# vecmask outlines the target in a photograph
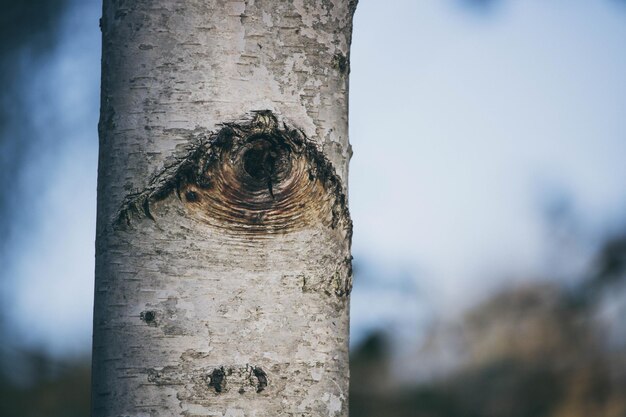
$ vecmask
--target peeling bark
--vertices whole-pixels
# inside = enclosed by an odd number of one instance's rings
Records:
[[[347,205],[347,167],[351,152],[347,135],[347,101],[351,23],[356,2],[344,0],[225,1],[213,0],[105,0],[101,25],[103,33],[103,68],[101,112],[93,363],[93,416],[347,416],[348,370],[348,308],[352,277],[350,246],[352,228]]]

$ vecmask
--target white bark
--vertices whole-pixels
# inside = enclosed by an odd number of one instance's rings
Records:
[[[236,1],[206,0],[104,0],[103,46],[93,367],[93,416],[348,416],[348,298],[351,285],[350,249],[351,225],[346,206],[349,148],[347,116],[349,49],[355,0],[258,0]]]

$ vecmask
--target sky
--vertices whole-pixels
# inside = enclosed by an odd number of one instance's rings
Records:
[[[564,282],[575,281],[592,259],[597,246],[609,233],[626,228],[626,7],[618,1],[546,0],[510,1],[461,1],[361,0],[356,13],[351,58],[350,101],[350,138],[354,152],[350,167],[349,203],[354,225],[355,286],[352,298],[352,338],[355,344],[370,330],[385,327],[414,338],[433,317],[457,314],[499,288],[529,280],[554,279]],[[55,356],[84,354],[90,351],[93,285],[100,48],[98,1],[73,1],[62,18],[55,48],[44,58],[27,49],[20,53],[19,75],[14,81],[23,87],[22,114],[32,125],[33,152],[14,173],[15,191],[10,194],[0,273],[5,323],[16,344],[43,348]]]
[[[385,266],[373,272],[389,294],[389,302],[381,302],[378,290],[359,288],[358,275],[352,300],[353,332],[356,340],[370,324],[357,317],[375,316],[378,322],[399,323],[397,329],[413,328],[429,316],[455,315],[499,289],[535,278],[575,281],[588,266],[600,240],[624,225],[626,208],[626,8],[618,2],[550,1],[490,1],[484,8],[459,7],[459,2],[392,2],[362,1],[357,8],[351,57],[350,138],[355,153],[350,166],[350,207],[355,225],[353,255],[367,273],[372,262]],[[407,281],[411,281],[412,295],[406,293]]]

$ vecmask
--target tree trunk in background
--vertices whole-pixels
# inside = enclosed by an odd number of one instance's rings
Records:
[[[347,168],[350,155],[347,114],[349,57],[354,0],[273,0],[222,1],[214,0],[105,0],[102,22],[103,45],[93,361],[93,416],[348,416],[348,307],[351,284],[351,224],[347,209]]]

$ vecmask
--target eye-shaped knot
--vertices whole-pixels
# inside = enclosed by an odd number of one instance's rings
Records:
[[[189,181],[181,186],[182,195],[194,194],[195,198],[183,199],[190,215],[211,225],[239,232],[264,233],[286,232],[319,222],[329,225],[333,225],[333,208],[338,197],[328,187],[339,189],[339,180],[329,171],[330,165],[315,148],[278,130],[270,133],[241,135],[241,131],[224,131],[211,147],[215,156],[200,174],[202,181]]]
[[[319,223],[334,229],[340,227],[350,234],[351,224],[341,182],[327,158],[298,130],[285,127],[279,128],[275,118],[271,113],[263,113],[248,123],[227,125],[217,132],[199,140],[186,157],[182,158],[177,165],[153,180],[155,187],[146,191],[135,201],[127,202],[128,208],[121,213],[129,223],[129,209],[140,207],[147,216],[152,218],[150,205],[166,198],[175,192],[184,206],[186,215],[208,225],[238,234],[261,236],[289,232],[313,226]]]

